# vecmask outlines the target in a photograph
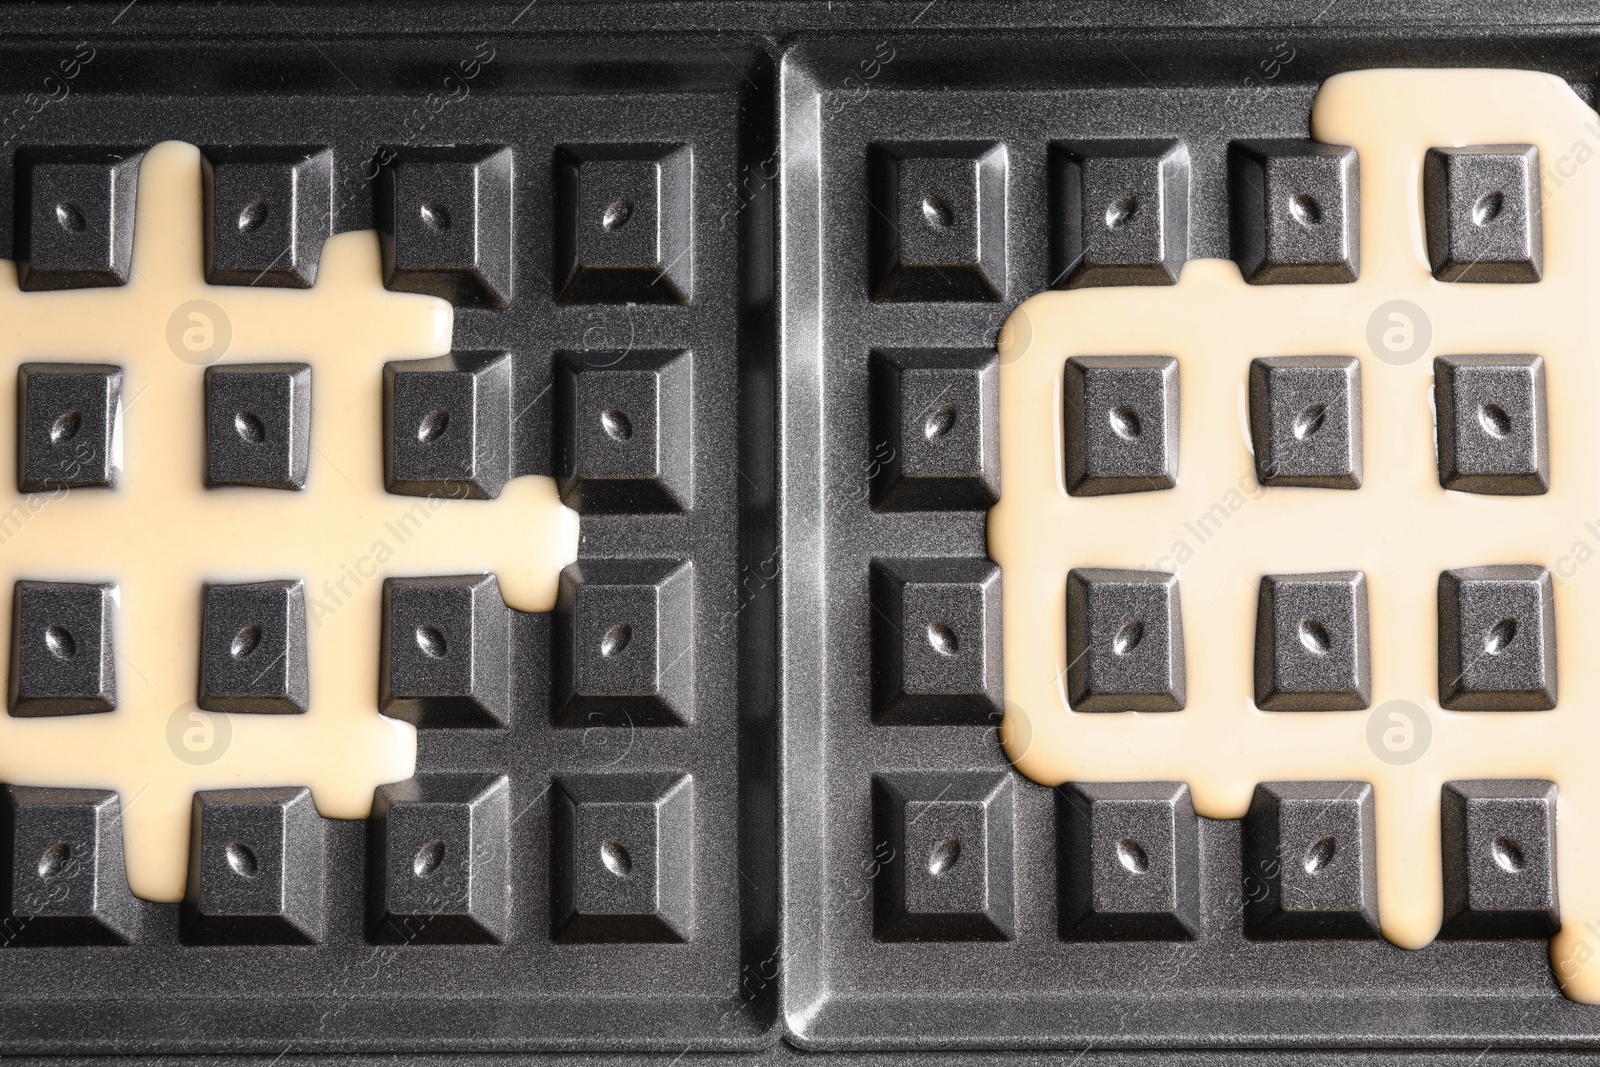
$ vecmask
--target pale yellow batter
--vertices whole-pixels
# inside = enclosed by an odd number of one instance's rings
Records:
[[[576,557],[577,517],[560,504],[552,479],[532,476],[509,481],[498,501],[432,500],[387,495],[382,487],[382,363],[444,354],[450,347],[452,308],[440,299],[385,291],[375,233],[345,233],[326,242],[316,287],[308,290],[208,286],[203,282],[200,155],[193,146],[169,141],[148,151],[140,171],[132,279],[126,287],[21,294],[13,264],[0,261],[0,478],[0,586],[9,600],[14,580],[115,581],[121,589],[114,623],[118,708],[109,714],[27,719],[0,714],[0,782],[110,788],[120,793],[130,882],[135,894],[156,901],[179,901],[185,889],[191,795],[196,789],[290,785],[309,786],[323,815],[353,819],[368,816],[374,787],[411,776],[415,762],[415,729],[377,714],[381,587],[384,577],[495,572],[508,604],[532,612],[553,607],[558,570]],[[201,584],[303,578],[307,591],[312,708],[306,715],[207,716],[196,711]],[[312,365],[312,460],[305,492],[203,488],[204,440],[202,375],[208,348],[225,332],[232,335],[221,362],[302,361]],[[16,366],[25,361],[116,363],[124,367],[120,488],[22,496],[15,491]],[[214,307],[178,309],[198,299]]]
[[[1174,287],[1092,288],[1036,295],[1014,312],[1001,339],[1002,499],[989,518],[989,547],[1004,576],[1005,747],[1021,771],[1039,782],[1185,779],[1205,817],[1240,818],[1258,781],[1290,779],[1362,780],[1375,787],[1380,919],[1387,938],[1407,948],[1428,945],[1441,922],[1440,785],[1451,779],[1535,777],[1559,783],[1558,877],[1563,928],[1552,944],[1552,964],[1570,997],[1600,1004],[1600,720],[1600,368],[1600,164],[1600,124],[1561,80],[1529,71],[1415,71],[1352,72],[1329,79],[1316,98],[1311,131],[1318,140],[1357,147],[1360,163],[1361,276],[1354,284],[1248,286],[1232,261],[1191,261]],[[1431,720],[1432,742],[1416,762],[1400,765],[1381,760],[1367,742],[1371,712],[1264,713],[1251,704],[1257,585],[1262,573],[1365,571],[1370,593],[1374,710],[1395,698],[1415,703]],[[1541,563],[1555,574],[1561,704],[1551,713],[1447,713],[1437,703],[1435,586],[1443,568],[1506,563]],[[1179,574],[1187,651],[1188,709],[1174,714],[1075,714],[1065,703],[1064,586],[1071,566],[1156,568]],[[1541,284],[1443,284],[1429,275],[1420,207],[1420,167],[1430,146],[1534,143],[1543,164],[1545,275]],[[1179,485],[1172,491],[1072,498],[1063,491],[1059,434],[1062,363],[1071,355],[1170,354],[1181,362]],[[1438,485],[1430,395],[1434,354],[1538,353],[1548,373],[1551,489],[1546,496],[1502,497],[1446,493]],[[1249,361],[1256,356],[1353,355],[1363,363],[1365,482],[1358,492],[1257,487],[1241,413]],[[1432,346],[1407,364],[1378,359],[1368,344],[1369,318],[1393,299],[1414,302],[1431,322]]]

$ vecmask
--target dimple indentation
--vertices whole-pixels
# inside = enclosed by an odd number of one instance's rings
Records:
[[[257,230],[265,223],[269,213],[269,208],[267,202],[260,200],[256,200],[246,205],[241,211],[237,220],[237,226],[240,232],[247,233]]]
[[[629,440],[633,433],[631,422],[625,413],[616,409],[607,409],[601,413],[600,418],[603,431],[614,440],[619,442]]]
[[[938,229],[944,229],[950,227],[953,223],[953,211],[946,201],[939,197],[930,195],[925,197],[921,203],[921,211],[926,223],[931,227]]]
[[[618,230],[627,224],[633,213],[633,208],[631,202],[624,198],[619,198],[606,207],[601,217],[601,225],[604,230],[611,232]]]
[[[73,233],[81,233],[86,230],[87,222],[85,215],[76,205],[68,201],[61,201],[55,207],[55,216],[59,226],[65,231]]]
[[[448,230],[451,224],[451,218],[447,209],[442,205],[430,202],[420,205],[419,212],[420,219],[427,228],[437,233]]]
[[[601,655],[608,658],[616,656],[626,649],[631,640],[631,626],[625,622],[621,622],[611,627],[602,637],[599,648]]]
[[[1485,194],[1477,200],[1472,209],[1472,221],[1479,226],[1483,226],[1493,221],[1501,215],[1505,199],[1500,191],[1493,191]]]
[[[1479,423],[1485,433],[1497,439],[1504,439],[1511,431],[1511,420],[1508,414],[1500,406],[1493,403],[1486,403],[1479,406],[1477,414]]]
[[[1504,618],[1495,624],[1485,635],[1483,645],[1484,652],[1488,655],[1498,655],[1507,649],[1516,639],[1518,628],[1516,620],[1512,618]]]
[[[1306,618],[1301,621],[1298,631],[1299,640],[1307,652],[1317,655],[1326,655],[1331,647],[1331,641],[1325,627],[1319,620],[1312,618]]]
[[[40,878],[49,878],[59,874],[64,870],[71,858],[71,847],[65,842],[56,842],[43,851],[37,863],[37,871]]]
[[[630,873],[632,864],[629,852],[620,842],[613,840],[606,840],[601,846],[600,852],[602,863],[611,874],[619,879],[625,877]]]
[[[1499,836],[1491,843],[1491,855],[1498,868],[1508,873],[1520,873],[1526,865],[1525,857],[1518,841],[1510,836]]]
[[[925,438],[931,441],[944,436],[953,428],[957,420],[957,411],[952,405],[945,405],[928,414],[924,422],[923,430]]]
[[[928,872],[935,877],[942,876],[955,866],[959,860],[961,851],[959,839],[953,837],[942,839],[935,844],[930,852],[928,860]]]
[[[1130,194],[1108,204],[1105,213],[1105,223],[1108,229],[1120,229],[1130,225],[1139,209],[1139,201]]]
[[[1325,836],[1314,843],[1308,850],[1303,860],[1303,867],[1306,873],[1315,875],[1324,870],[1332,863],[1337,849],[1337,843],[1335,838],[1331,836]]]
[[[955,656],[959,647],[959,638],[954,630],[944,622],[933,622],[927,626],[927,638],[930,645],[935,651],[944,656]]]
[[[447,653],[447,642],[445,636],[435,627],[428,625],[419,625],[415,631],[415,641],[420,650],[426,655],[432,658],[444,658]]]
[[[1302,411],[1295,419],[1292,427],[1292,431],[1296,439],[1305,440],[1318,432],[1324,424],[1325,418],[1325,407],[1321,404],[1312,404]]]
[[[77,411],[68,411],[57,417],[52,424],[50,429],[49,438],[52,444],[58,445],[75,437],[81,428],[81,417]]]
[[[1135,619],[1127,622],[1118,630],[1113,639],[1112,644],[1113,653],[1120,656],[1130,654],[1141,642],[1144,635],[1144,628],[1141,620]]]
[[[442,863],[446,849],[445,843],[441,840],[432,840],[423,844],[414,855],[412,865],[414,876],[420,878],[425,878],[434,873]]]
[[[440,409],[428,412],[419,422],[416,433],[419,443],[426,443],[436,440],[446,432],[450,421],[448,411]]]
[[[48,651],[58,659],[70,659],[76,655],[77,648],[75,639],[69,630],[59,625],[49,625],[44,632],[44,642]]]
[[[264,425],[257,416],[249,412],[238,412],[234,414],[233,423],[237,436],[245,443],[258,444],[264,441],[267,435]]]
[[[1127,406],[1118,406],[1110,410],[1108,414],[1108,421],[1111,428],[1119,437],[1130,441],[1138,439],[1142,433],[1142,424],[1135,410]]]
[[[232,658],[237,659],[245,658],[255,651],[259,645],[262,635],[260,628],[254,625],[248,625],[241,628],[235,635],[230,643],[229,653]]]
[[[235,841],[228,844],[225,850],[226,860],[230,868],[241,877],[252,878],[256,876],[260,867],[253,851],[244,843]]]
[[[1307,193],[1300,193],[1290,198],[1289,211],[1293,219],[1299,224],[1306,227],[1314,226],[1322,222],[1322,211],[1319,203],[1314,197]]]
[[[1129,873],[1138,874],[1146,873],[1149,868],[1149,856],[1138,842],[1130,838],[1124,838],[1118,841],[1116,848],[1118,861]]]

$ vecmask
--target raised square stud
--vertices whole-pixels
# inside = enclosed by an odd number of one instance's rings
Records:
[[[140,906],[129,890],[123,852],[118,795],[111,791],[7,786],[0,790],[0,842],[4,846],[3,891],[6,939],[17,945],[112,945],[130,942],[140,929]]]
[[[949,141],[876,145],[869,149],[869,189],[870,271],[874,301],[1000,301],[1006,289],[1006,190],[1008,159],[1005,146],[989,142]]]
[[[23,363],[18,372],[18,487],[20,492],[44,492],[62,489],[109,487],[114,484],[117,464],[116,423],[121,408],[122,368],[105,364]]]
[[[557,443],[556,474],[563,501],[582,513],[678,512],[693,504],[693,360],[690,352],[646,350],[622,353],[572,352],[559,355],[556,376]]]
[[[1434,360],[1438,464],[1441,485],[1447,490],[1495,495],[1536,495],[1548,492],[1550,485],[1548,428],[1544,365],[1541,356],[1476,355],[1439,357]]]
[[[380,711],[422,727],[502,727],[510,725],[510,612],[501,595],[495,575],[385,579],[383,595],[383,631],[380,658]]]
[[[1065,364],[1063,414],[1066,488],[1072,496],[1092,496],[1171,489],[1178,483],[1179,368],[1176,359],[1166,356],[1114,356],[1110,357],[1071,357]]]
[[[555,165],[556,212],[555,241],[556,295],[562,304],[607,303],[688,304],[693,274],[692,223],[693,154],[690,146],[657,144],[568,146],[558,150]]]
[[[1444,916],[1441,938],[1548,938],[1560,927],[1555,870],[1556,816],[1556,784],[1540,780],[1480,780],[1447,782],[1442,788],[1442,829],[1444,892]]]
[[[376,789],[370,820],[368,849],[369,935],[374,942],[401,944],[448,944],[499,943],[506,939],[511,890],[509,860],[510,808],[508,779],[504,776],[461,774],[427,774]]]
[[[18,717],[70,715],[110,712],[117,706],[112,631],[112,618],[115,590],[114,585],[41,582],[17,581],[14,592],[9,683],[9,714]]]
[[[304,489],[309,465],[311,420],[311,367],[302,363],[212,365],[204,373],[206,425],[206,483],[208,487],[239,486],[286,490]]]
[[[198,706],[204,710],[228,713],[299,714],[309,709],[306,597],[302,580],[286,580],[247,584],[206,584],[203,591],[201,676]]]
[[[873,506],[881,511],[982,510],[999,500],[998,362],[993,350],[923,349],[873,352],[870,375],[874,467],[871,479]]]
[[[1059,934],[1068,940],[1191,940],[1201,929],[1198,823],[1187,784],[1174,782],[1141,783],[1071,783],[1056,790],[1060,900]]]
[[[1307,283],[1312,284],[1355,282],[1359,271],[1359,167],[1354,148],[1309,140],[1234,141],[1229,153],[1233,254],[1246,281],[1255,284]]]
[[[1366,709],[1372,703],[1367,584],[1361,571],[1263,576],[1259,589],[1255,655],[1255,702],[1260,709],[1272,711],[1337,711]]]
[[[1360,365],[1355,358],[1335,356],[1261,357],[1251,362],[1249,378],[1249,402],[1251,433],[1257,481],[1263,486],[1290,486],[1353,490],[1361,487],[1363,472],[1362,403]]]
[[[1186,704],[1185,656],[1178,579],[1171,573],[1133,570],[1075,568],[1068,572],[1066,605],[1067,687],[1070,706],[1079,712],[1178,711]]]
[[[986,559],[971,558],[874,560],[871,570],[872,677],[874,688],[874,720],[880,724],[910,725],[987,724],[997,722],[1003,711],[1001,668],[1001,586],[999,569]]]
[[[1430,264],[1435,278],[1449,282],[1532,283],[1542,278],[1543,257],[1539,154],[1534,145],[1493,145],[1485,146],[1428,149],[1423,163],[1423,204]]]
[[[482,499],[496,498],[510,475],[511,429],[511,356],[502,352],[460,352],[436,359],[387,363],[384,370],[385,412],[385,479],[388,492],[405,495]]]
[[[553,627],[554,695],[552,710],[558,727],[624,726],[658,727],[691,725],[694,712],[694,622],[693,567],[690,562],[655,559],[589,560],[568,566],[561,574]]]
[[[1118,285],[1174,285],[1187,258],[1190,167],[1187,149],[1181,142],[1166,140],[1111,140],[1053,144],[1050,156],[1050,191],[1052,222],[1052,288]]]
[[[1372,786],[1363,782],[1268,782],[1257,785],[1244,825],[1244,923],[1246,936],[1257,939],[1344,938],[1378,938],[1374,805]]]
[[[1441,573],[1438,588],[1439,651],[1438,656],[1439,702],[1443,708],[1456,711],[1513,711],[1548,710],[1557,706],[1556,634],[1552,575],[1545,567],[1534,565],[1499,565],[1449,570]]]
[[[551,870],[551,936],[559,942],[686,942],[694,935],[693,887],[694,877],[693,783],[689,774],[661,773],[572,775],[558,777],[553,796]]]
[[[882,864],[875,878],[874,935],[881,941],[1005,941],[1013,937],[1015,901],[1014,787],[1010,773],[924,771],[875,776],[873,783],[874,829],[872,863]]]
[[[205,225],[206,277],[208,284],[308,288],[315,283],[322,246],[332,232],[332,151],[322,146],[224,146],[202,148],[202,183]]]
[[[464,307],[504,308],[512,297],[512,148],[458,145],[446,147],[396,149],[392,161],[379,171],[374,216],[381,242],[385,285],[390,289],[438,296]]]
[[[25,148],[17,154],[15,240],[19,288],[25,291],[56,290],[125,285],[130,275],[138,172],[143,153],[142,149],[54,147]]]
[[[208,944],[311,944],[321,941],[324,928],[324,826],[308,788],[257,788],[196,792],[193,801],[188,887],[183,909],[183,933],[186,941]]]

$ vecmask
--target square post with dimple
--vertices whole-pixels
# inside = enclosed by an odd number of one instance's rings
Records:
[[[54,290],[126,285],[131,271],[137,184],[144,151],[136,149],[51,146],[23,149],[17,156],[15,226],[19,287],[25,291]]]
[[[1186,704],[1186,686],[1183,632],[1177,577],[1163,572],[1075,567],[1067,576],[1066,619],[1067,647],[1067,691],[1070,704],[1076,711],[1180,711]]]
[[[589,561],[567,567],[561,575],[554,621],[555,679],[552,709],[558,726],[587,727],[598,725],[681,726],[694,722],[693,566],[687,561],[620,559]]]
[[[553,937],[565,942],[686,942],[693,934],[693,782],[687,774],[647,774],[570,775],[558,779],[554,800],[551,868]]]
[[[555,256],[557,300],[564,304],[612,303],[681,304],[690,301],[693,271],[693,149],[689,145],[646,144],[570,145],[557,150],[554,177],[556,191]]]
[[[883,724],[982,724],[994,722],[1003,711],[1001,670],[1000,571],[988,560],[965,558],[874,561],[871,572],[874,720]]]
[[[377,789],[369,825],[369,932],[374,940],[395,943],[499,943],[506,937],[510,891],[509,846],[509,784],[505,775],[429,774]]]
[[[1110,139],[1059,144],[1051,148],[1052,258],[1052,287],[1174,284],[1187,257],[1190,163],[1186,147],[1177,141]]]
[[[873,146],[869,153],[870,184],[869,225],[871,232],[874,297],[881,301],[993,301],[1002,299],[1006,286],[1006,211],[1007,153],[1004,145],[982,142],[937,142]]]
[[[207,368],[204,375],[206,434],[206,486],[239,486],[291,490],[304,489],[309,466],[311,419],[311,367],[302,363],[216,365]]]
[[[1434,277],[1446,282],[1537,283],[1543,275],[1543,250],[1539,152],[1534,145],[1503,144],[1429,149],[1423,163],[1423,209],[1429,258]]]
[[[183,918],[186,939],[204,943],[263,944],[311,944],[321,940],[324,927],[324,826],[308,789],[288,787],[196,792],[191,823],[190,871]]]
[[[1468,355],[1437,357],[1434,362],[1434,395],[1437,420],[1437,451],[1440,484],[1447,490],[1493,495],[1540,495],[1550,489],[1550,454],[1544,362],[1539,355]]]
[[[1254,284],[1306,283],[1317,284],[1354,282],[1359,271],[1359,229],[1358,160],[1354,148],[1304,140],[1271,139],[1235,142],[1230,148],[1231,218],[1235,257],[1246,280]]]
[[[1556,633],[1553,582],[1549,570],[1538,565],[1497,565],[1449,570],[1441,573],[1438,586],[1438,677],[1440,706],[1457,711],[1524,711],[1552,709],[1557,703]]]
[[[1186,784],[1174,782],[1141,783],[1073,783],[1056,790],[1059,841],[1060,936],[1074,940],[1187,940],[1196,937],[1201,927],[1198,822]]]
[[[1354,358],[1335,356],[1259,357],[1250,364],[1249,381],[1250,424],[1257,480],[1263,486],[1292,486],[1349,490],[1360,489],[1363,476],[1363,438],[1360,364]]]
[[[1014,932],[1014,788],[1010,774],[903,772],[874,779],[874,844],[871,861],[883,865],[876,877],[875,934],[881,940],[997,941],[1010,939]]]
[[[1371,703],[1371,669],[1367,585],[1363,572],[1267,575],[1261,579],[1258,601],[1255,660],[1255,703],[1265,711],[1334,711],[1366,709]]]
[[[117,794],[111,791],[7,786],[0,789],[0,860],[7,866],[0,876],[7,939],[16,945],[90,945],[127,943],[139,930],[140,907],[129,890],[122,846],[121,814]]]
[[[231,146],[204,148],[202,160],[202,188],[205,224],[206,279],[210,284],[309,288],[315,281],[323,244],[332,233],[332,150],[318,146]]]
[[[870,384],[875,465],[871,473],[873,506],[883,511],[973,509],[990,507],[998,498],[999,464],[998,366],[994,351],[960,349],[880,350],[871,355]]]
[[[1444,920],[1441,937],[1478,938],[1549,937],[1560,927],[1555,866],[1557,788],[1554,782],[1539,780],[1494,780],[1448,781],[1442,788],[1442,836],[1444,875]]]
[[[557,423],[556,476],[564,501],[583,513],[678,512],[693,504],[693,353],[671,350],[645,350],[615,353],[575,352],[559,356],[555,379]]]
[[[9,710],[13,716],[24,717],[89,714],[113,711],[117,705],[113,625],[115,587],[108,583],[97,584],[18,581],[14,589],[9,681]]]
[[[512,208],[513,154],[510,146],[461,146],[391,149],[392,160],[378,172],[374,216],[382,248],[385,285],[391,289],[435,295],[461,306],[503,308],[512,297]]]
[[[117,458],[116,423],[121,407],[122,367],[104,364],[23,363],[18,370],[18,421],[17,486],[23,493],[94,487],[109,488],[115,483]]]
[[[1378,936],[1374,797],[1372,787],[1364,782],[1267,782],[1257,786],[1244,826],[1245,933],[1255,938],[1369,938]]]
[[[1171,489],[1178,483],[1179,371],[1177,360],[1168,356],[1079,357],[1068,358],[1064,371],[1063,438],[1067,492],[1076,497]]]

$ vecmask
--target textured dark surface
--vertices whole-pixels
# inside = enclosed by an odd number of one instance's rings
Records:
[[[177,907],[136,906],[135,945],[101,951],[54,946],[0,951],[0,1040],[8,1051],[227,1052],[216,1064],[507,1063],[512,1056],[450,1057],[447,1051],[547,1049],[558,1063],[772,1063],[818,1058],[795,1048],[956,1050],[971,1064],[1257,1065],[1284,1059],[1241,1047],[1296,1045],[1293,1062],[1529,1064],[1567,1060],[1504,1047],[1594,1043],[1595,1011],[1560,997],[1543,940],[1451,941],[1410,953],[1379,941],[1253,941],[1243,937],[1240,824],[1197,819],[1198,938],[1180,942],[1074,941],[1059,937],[1059,797],[1008,770],[988,721],[916,726],[874,724],[872,560],[984,559],[983,497],[997,472],[964,431],[967,391],[946,436],[898,448],[890,436],[943,409],[878,415],[872,354],[944,349],[977,367],[1016,302],[1069,279],[1049,146],[1133,139],[1181,143],[1188,157],[1187,259],[1240,254],[1231,243],[1229,142],[1303,138],[1314,88],[1330,74],[1366,66],[1531,66],[1563,75],[1589,99],[1597,39],[1587,7],[1543,0],[1506,13],[1467,0],[1344,0],[1268,10],[1220,0],[1185,5],[898,0],[869,5],[779,0],[449,5],[134,4],[0,8],[0,74],[9,143],[103,147],[181,137],[201,145],[331,150],[332,231],[373,226],[375,177],[404,171],[407,149],[511,147],[507,272],[493,230],[486,251],[402,265],[407,236],[392,205],[395,281],[459,298],[455,349],[511,353],[509,473],[554,473],[585,518],[579,567],[626,558],[693,562],[693,726],[643,729],[606,710],[557,725],[549,617],[510,615],[511,727],[424,730],[419,772],[465,776],[474,795],[505,789],[510,896],[500,944],[423,943],[496,928],[492,906],[436,924],[437,900],[372,900],[369,859],[410,877],[460,821],[404,839],[346,823],[327,824],[327,922],[320,946],[184,945]],[[567,779],[596,774],[692,784],[694,840],[690,939],[599,943],[556,934],[554,841]],[[982,777],[1010,798],[1012,857],[987,836],[984,867],[1011,875],[1013,912],[1006,941],[889,941],[876,936],[877,883],[885,869],[873,823],[874,778],[902,774]],[[935,244],[978,300],[954,300],[936,276],[931,300],[875,299],[869,146],[949,143],[979,144],[1003,165],[1004,258]],[[693,381],[658,393],[675,424],[624,439],[651,444],[659,464],[593,432],[661,361],[674,352]],[[614,368],[632,375],[595,395],[590,425],[560,415],[564,374]],[[962,484],[902,503],[887,483],[918,476]],[[926,1052],[822,1056],[862,1067],[926,1062]],[[375,919],[392,903],[399,930],[434,930],[393,945]],[[0,211],[0,242],[26,252],[26,225]],[[1452,1045],[1454,1052],[1334,1051],[1398,1045]],[[627,199],[629,222],[604,230],[610,208]],[[781,878],[786,914],[780,962],[777,908]],[[20,185],[8,150],[0,189]],[[653,209],[668,231],[639,237]]]
[[[1350,356],[1259,357],[1251,362],[1249,376],[1250,425],[1258,483],[1269,486],[1296,486],[1331,489],[1360,489],[1364,470],[1361,378],[1359,362]]]
[[[1449,490],[1497,495],[1536,495],[1550,490],[1548,427],[1544,362],[1539,355],[1507,356],[1441,356],[1435,359],[1435,399],[1440,483]]]
[[[1366,578],[1361,572],[1329,572],[1325,573],[1268,575],[1261,577],[1256,622],[1255,667],[1256,705],[1266,711],[1332,711],[1365,709],[1371,703],[1371,655]]]
[[[1518,283],[1537,282],[1542,276],[1543,252],[1538,150],[1529,144],[1430,148],[1423,163],[1423,202],[1429,258],[1435,276],[1443,281]]]
[[[116,417],[121,413],[122,368],[104,364],[52,363],[25,363],[18,369],[18,489],[27,493],[74,488],[105,488],[114,484],[116,473],[114,438]]]
[[[1557,706],[1558,668],[1553,580],[1546,567],[1531,565],[1493,565],[1452,570],[1441,573],[1438,586],[1439,702],[1447,709],[1469,711],[1510,711],[1543,710]]]

